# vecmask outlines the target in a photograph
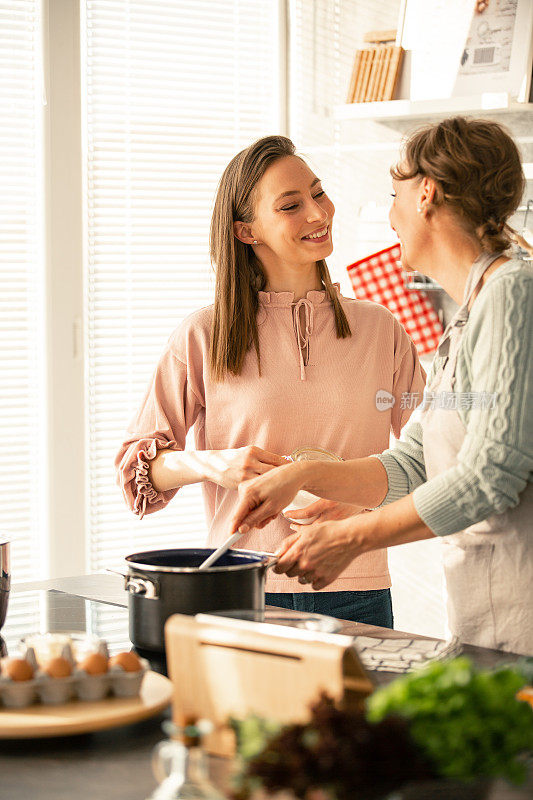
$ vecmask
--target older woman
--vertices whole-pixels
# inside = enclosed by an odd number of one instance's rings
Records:
[[[356,556],[381,548],[436,536],[442,537],[450,629],[465,642],[532,655],[533,649],[533,364],[531,357],[533,325],[533,271],[530,264],[506,256],[511,232],[506,222],[519,206],[525,183],[517,147],[504,129],[495,122],[454,118],[419,130],[407,140],[402,160],[392,171],[394,195],[389,221],[401,240],[404,268],[416,269],[436,280],[461,306],[444,333],[429,374],[424,402],[394,447],[379,455],[338,464],[294,464],[281,467],[240,487],[241,499],[234,516],[233,528],[247,530],[285,507],[302,487],[322,497],[354,503],[376,511],[339,521],[313,524],[305,528],[297,526],[281,547],[278,570],[320,589],[328,585]]]

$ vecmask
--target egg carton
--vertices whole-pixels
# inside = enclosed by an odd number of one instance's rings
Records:
[[[106,672],[98,674],[90,674],[74,660],[71,646],[67,644],[62,648],[60,660],[69,662],[72,671],[70,675],[59,677],[52,677],[38,665],[34,649],[28,646],[20,660],[29,663],[33,677],[28,680],[16,680],[4,674],[0,674],[0,705],[13,709],[22,709],[39,702],[46,705],[64,704],[76,698],[82,701],[98,701],[110,696],[122,698],[131,698],[139,694],[144,675],[150,667],[148,660],[139,658],[141,668],[135,672],[127,671],[117,664],[108,667]],[[110,658],[106,642],[101,641],[95,655],[103,657],[106,661]]]

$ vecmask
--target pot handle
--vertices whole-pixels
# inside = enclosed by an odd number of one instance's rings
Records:
[[[158,583],[147,578],[143,578],[138,576],[133,576],[116,569],[106,568],[106,572],[117,574],[124,578],[124,589],[132,594],[144,596],[147,599],[159,599],[159,587]]]
[[[272,553],[266,552],[259,553],[267,558],[264,563],[265,569],[268,569],[274,566],[278,561],[278,556]]]
[[[158,583],[146,578],[128,575],[125,580],[125,589],[132,594],[144,596],[147,599],[159,599],[159,588]]]
[[[118,575],[124,578],[124,580],[127,576],[127,573],[123,572],[123,571],[116,568],[105,568],[105,572],[106,572]]]

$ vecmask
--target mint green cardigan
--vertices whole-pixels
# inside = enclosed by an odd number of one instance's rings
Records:
[[[457,409],[467,430],[455,466],[428,481],[425,468],[421,425],[416,410],[394,447],[377,456],[388,472],[388,492],[382,505],[390,503],[412,492],[417,513],[434,534],[444,536],[460,531],[491,516],[516,506],[524,489],[533,476],[533,264],[514,259],[501,266],[490,276],[473,304],[461,341],[456,370],[456,392],[486,392],[497,395],[494,407]],[[494,455],[488,464],[480,456],[489,444]],[[426,385],[432,381],[440,359],[434,358]]]

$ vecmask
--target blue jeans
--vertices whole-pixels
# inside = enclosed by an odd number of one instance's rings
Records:
[[[377,590],[325,592],[278,593],[265,593],[265,604],[298,611],[324,614],[345,620],[370,624],[387,628],[393,628],[393,615],[390,589],[381,589]]]

